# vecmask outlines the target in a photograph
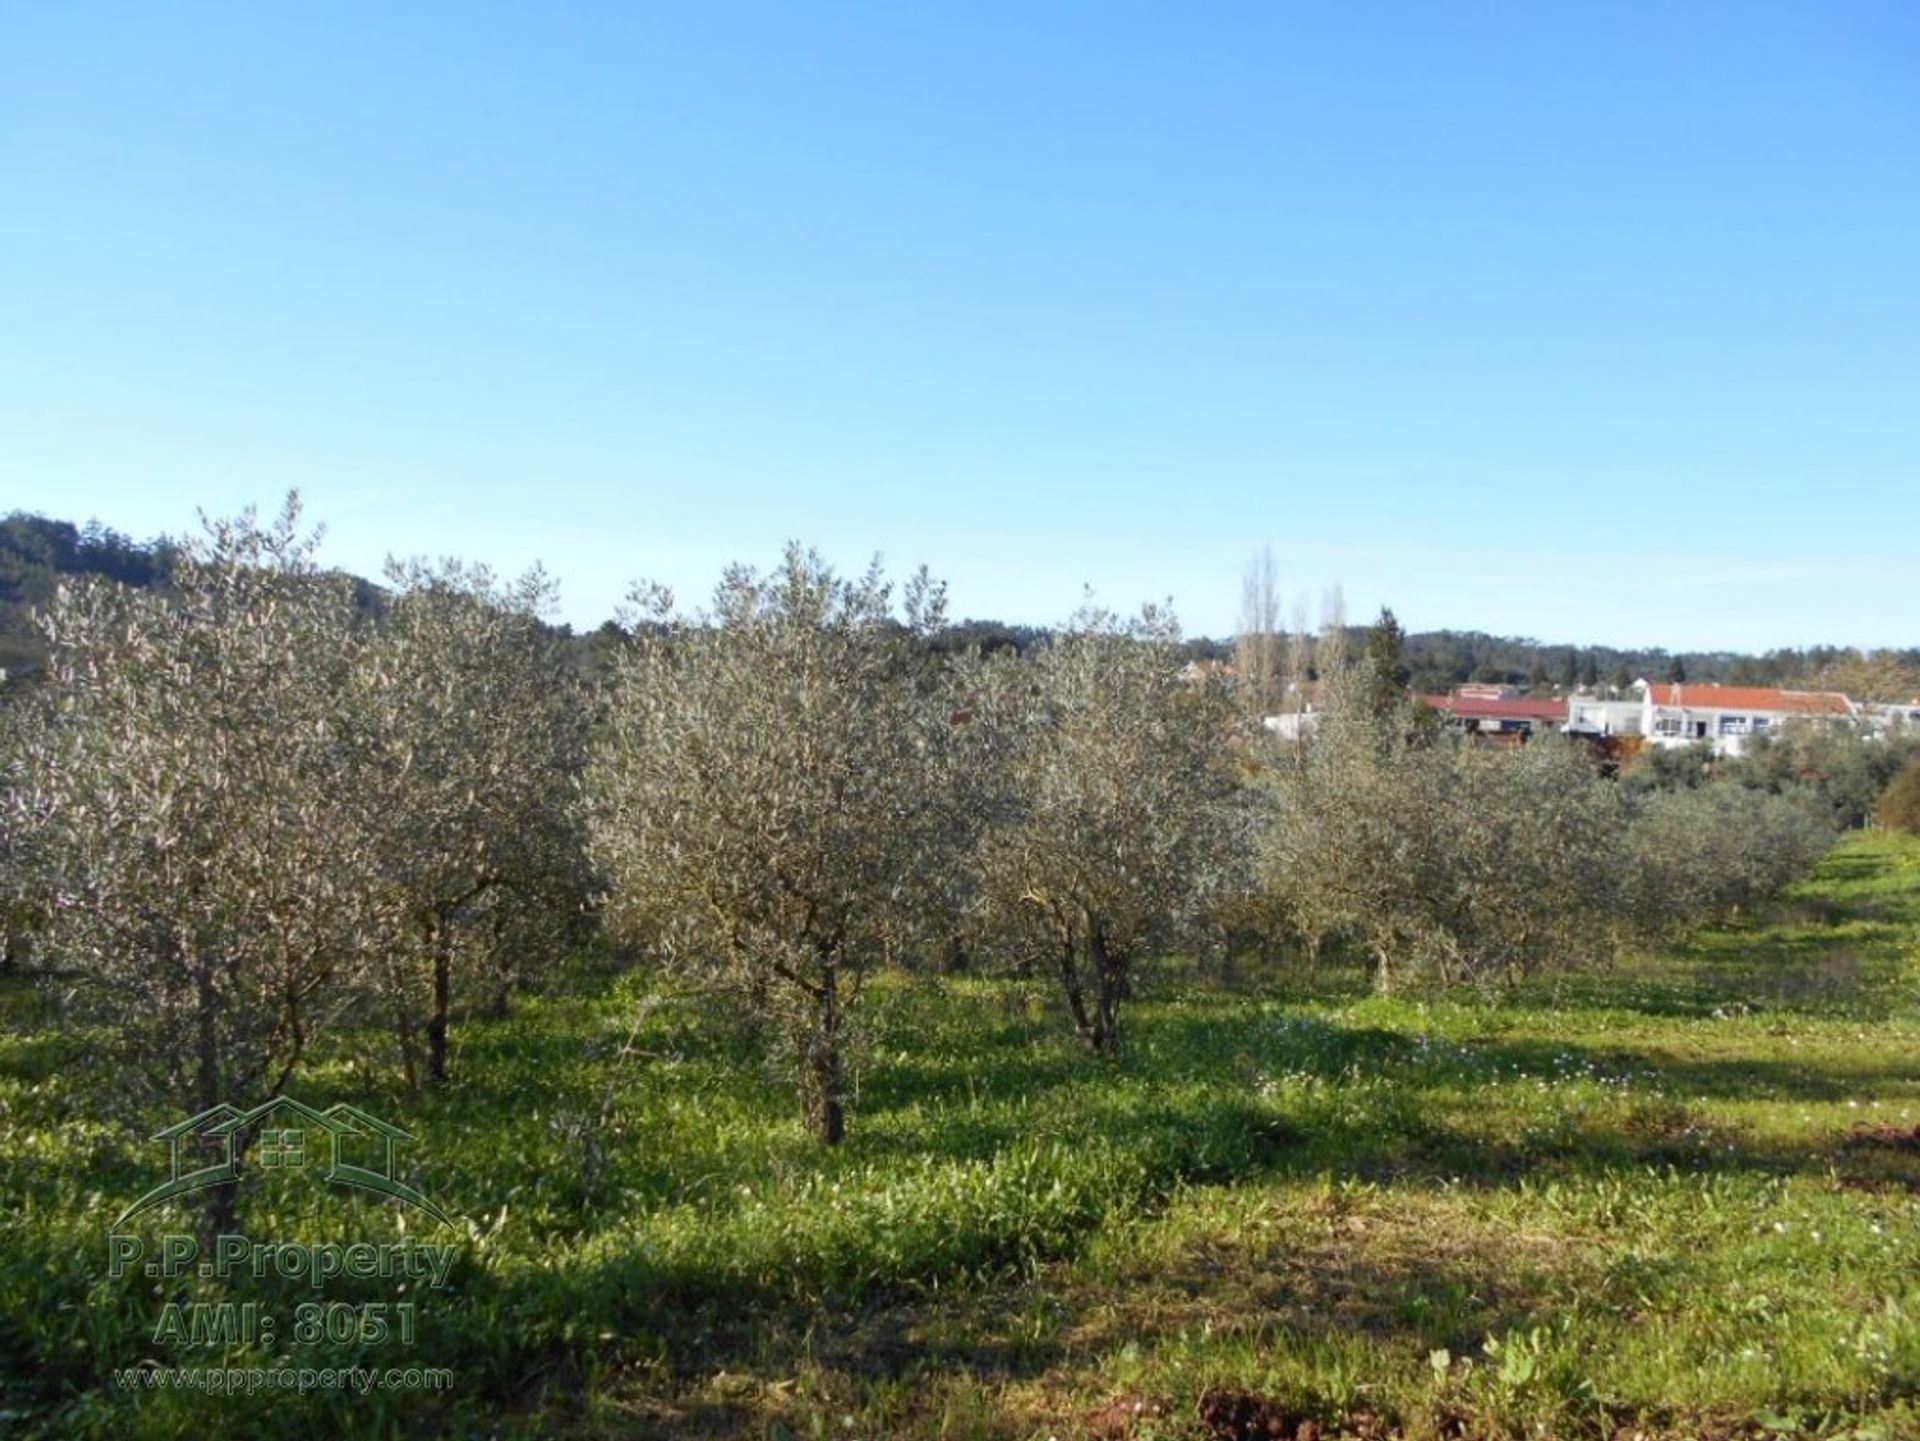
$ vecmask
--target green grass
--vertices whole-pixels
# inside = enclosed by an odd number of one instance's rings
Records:
[[[461,1257],[449,1293],[421,1293],[415,1345],[214,1348],[206,1358],[155,1348],[149,1333],[165,1299],[257,1299],[284,1312],[311,1295],[296,1284],[107,1278],[109,1218],[156,1179],[162,1151],[144,1137],[173,1116],[109,1114],[83,1038],[59,1034],[27,993],[0,996],[0,1430],[31,1436],[1202,1436],[1201,1398],[1231,1391],[1294,1419],[1391,1425],[1407,1436],[1920,1436],[1920,1154],[1889,1142],[1920,1125],[1920,843],[1860,837],[1767,915],[1602,975],[1566,978],[1505,1002],[1363,995],[1347,977],[1242,976],[1226,987],[1171,966],[1126,1014],[1128,1053],[1115,1065],[1079,1055],[1045,988],[990,981],[884,982],[871,995],[869,1052],[846,1146],[823,1153],[741,1036],[645,976],[582,968],[504,1021],[464,1025],[447,1094],[415,1098],[345,1045],[292,1087],[318,1105],[348,1098],[414,1132],[412,1179],[460,1218]],[[148,1356],[251,1367],[281,1353],[294,1363],[450,1366],[451,1392],[229,1397],[115,1390],[110,1373]],[[294,1177],[244,1196],[243,1225],[256,1238],[374,1240],[398,1234],[394,1213]],[[396,1282],[332,1282],[326,1299],[397,1300]]]

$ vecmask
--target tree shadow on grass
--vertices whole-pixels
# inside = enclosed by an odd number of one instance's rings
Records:
[[[1457,1209],[1430,1212],[1402,1194],[1352,1198],[1330,1190],[1299,1198],[1274,1229],[1243,1229],[1185,1239],[1171,1250],[1133,1260],[1100,1286],[1109,1298],[1098,1315],[1085,1317],[1076,1340],[1080,1345],[1120,1343],[1151,1333],[1191,1328],[1226,1337],[1286,1330],[1305,1335],[1336,1333],[1366,1336],[1419,1356],[1440,1346],[1464,1353],[1487,1336],[1531,1323],[1551,1305],[1554,1289],[1591,1270],[1573,1244],[1549,1236],[1521,1235]]]
[[[1757,1012],[1809,1019],[1884,1020],[1909,1003],[1901,988],[1899,946],[1909,931],[1892,923],[1854,923],[1831,931],[1716,933],[1678,958],[1633,958],[1613,968],[1528,984],[1514,995],[1519,1004],[1582,1008],[1643,1015],[1659,1019],[1698,1019]]]
[[[1392,1195],[1353,1200],[1332,1191],[1304,1199],[1271,1234],[1245,1231],[1188,1238],[1123,1261],[1116,1270],[1019,1275],[954,1291],[894,1290],[851,1302],[708,1305],[671,1314],[655,1309],[647,1343],[659,1361],[624,1401],[637,1435],[762,1435],[775,1418],[790,1418],[793,1390],[857,1405],[878,1395],[930,1396],[952,1377],[963,1377],[989,1395],[1007,1386],[1101,1370],[1111,1352],[1193,1334],[1265,1346],[1340,1334],[1362,1336],[1413,1359],[1444,1346],[1466,1355],[1486,1337],[1534,1325],[1553,1312],[1556,1297],[1581,1282],[1585,1262],[1569,1244],[1545,1237],[1516,1237],[1504,1227],[1453,1210],[1443,1217],[1403,1209]],[[572,1353],[557,1352],[541,1367],[551,1386],[578,1362]]]
[[[1330,1083],[1378,1080],[1416,1091],[1494,1086],[1515,1081],[1597,1081],[1657,1092],[1678,1099],[1829,1101],[1855,1099],[1867,1094],[1920,1094],[1920,1070],[1877,1055],[1843,1059],[1815,1052],[1806,1062],[1778,1057],[1683,1055],[1659,1045],[1610,1043],[1568,1038],[1541,1040],[1473,1038],[1459,1041],[1309,1015],[1197,1010],[1164,1012],[1135,1032],[1145,1046],[1156,1049],[1176,1067],[1235,1069],[1248,1078],[1304,1076]]]

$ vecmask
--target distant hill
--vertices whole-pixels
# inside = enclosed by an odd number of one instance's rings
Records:
[[[1920,648],[1865,653],[1850,647],[1779,648],[1759,655],[1722,651],[1673,653],[1662,649],[1623,649],[1604,645],[1546,644],[1533,640],[1445,630],[1409,635],[1403,650],[1415,690],[1441,694],[1458,685],[1471,682],[1496,683],[1535,689],[1567,689],[1576,684],[1622,685],[1635,678],[1842,690],[1857,698],[1906,699],[1920,691]]]
[[[63,576],[97,574],[143,588],[167,585],[177,547],[165,539],[141,543],[94,521],[82,526],[17,511],[0,520],[0,669],[11,675],[42,670],[47,654],[31,619],[33,608],[46,605]]]
[[[1683,680],[1838,689],[1858,698],[1909,700],[1920,696],[1920,647],[1864,653],[1848,647],[1781,648],[1757,655],[1728,652],[1669,652],[1663,649],[1625,649],[1599,644],[1553,643],[1467,631],[1439,630],[1408,635],[1403,652],[1414,690],[1439,694],[1471,681],[1552,690],[1579,683],[1622,684],[1633,678],[1671,679],[1677,662]],[[31,621],[31,609],[45,604],[63,575],[101,574],[135,586],[166,587],[179,547],[166,537],[140,543],[95,521],[84,526],[17,511],[0,520],[0,668],[9,674],[36,673],[45,666],[45,651]],[[952,625],[933,643],[940,649],[980,646],[1024,650],[1049,633],[1044,627],[971,618]],[[574,638],[582,665],[600,664],[621,633],[612,622]],[[1194,659],[1232,660],[1233,641],[1196,637],[1185,647]],[[1369,628],[1355,625],[1348,630],[1348,645],[1355,654],[1365,645]],[[363,602],[378,606],[379,587],[362,580]]]
[[[1920,696],[1920,648],[1865,652],[1849,647],[1780,648],[1758,655],[1730,652],[1669,651],[1659,648],[1622,648],[1598,644],[1546,643],[1531,638],[1494,636],[1474,631],[1439,630],[1406,635],[1401,650],[1412,690],[1437,695],[1467,683],[1492,683],[1545,692],[1564,691],[1577,685],[1624,686],[1636,678],[1840,690],[1857,699],[1909,700]],[[1192,658],[1232,662],[1235,648],[1232,639],[1195,638],[1185,647]],[[1367,626],[1347,627],[1347,651],[1355,657],[1364,650],[1371,630]]]

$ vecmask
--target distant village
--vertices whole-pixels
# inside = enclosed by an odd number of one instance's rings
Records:
[[[1623,757],[1645,747],[1706,746],[1717,756],[1741,756],[1757,737],[1779,734],[1791,725],[1845,726],[1870,737],[1905,728],[1920,729],[1920,698],[1904,703],[1859,702],[1838,691],[1808,691],[1702,683],[1656,683],[1641,679],[1613,695],[1585,688],[1564,696],[1539,696],[1505,685],[1463,685],[1446,694],[1419,697],[1457,731],[1488,743],[1519,744],[1547,729],[1601,743],[1608,751]],[[1267,729],[1294,739],[1312,732],[1323,700],[1318,687],[1296,688],[1296,708],[1263,718]]]

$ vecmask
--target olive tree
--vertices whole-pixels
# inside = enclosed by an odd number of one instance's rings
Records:
[[[1446,800],[1441,840],[1448,888],[1431,908],[1426,952],[1440,982],[1511,983],[1542,971],[1596,965],[1612,957],[1622,929],[1622,867],[1613,849],[1626,815],[1617,786],[1601,776],[1583,751],[1549,733],[1513,751],[1450,740],[1429,751],[1443,767]]]
[[[928,757],[953,724],[947,706],[930,702],[917,683],[915,649],[943,618],[944,592],[921,572],[906,588],[903,626],[877,563],[857,580],[840,578],[815,554],[795,545],[769,574],[738,565],[727,570],[706,613],[684,616],[663,590],[640,588],[635,642],[617,663],[608,709],[589,764],[586,786],[591,853],[609,882],[608,922],[772,1025],[818,1139],[832,1145],[844,1138],[852,1021],[865,977],[913,940],[944,824],[937,792],[927,784]]]
[[[436,1086],[447,1081],[450,1027],[459,996],[503,1014],[515,979],[547,962],[576,934],[587,891],[584,841],[575,799],[591,713],[587,689],[542,618],[555,601],[556,587],[538,568],[509,584],[479,565],[388,562],[391,601],[356,676],[362,712],[370,718],[370,783],[362,792],[379,869],[379,900],[389,931],[377,980],[410,1081],[418,1077],[422,1036],[427,1079]]]
[[[1329,939],[1347,939],[1366,948],[1373,961],[1377,985],[1390,990],[1397,972],[1430,933],[1425,898],[1445,895],[1447,884],[1443,783],[1439,768],[1405,740],[1412,729],[1398,706],[1383,712],[1368,703],[1374,687],[1357,683],[1351,667],[1337,666],[1323,672],[1327,700],[1315,730],[1298,744],[1278,748],[1264,779],[1269,812],[1260,854],[1260,874],[1275,911],[1315,955]]]
[[[34,940],[43,927],[47,908],[32,847],[36,838],[9,820],[8,810],[0,807],[0,975],[15,975],[29,970],[39,953]],[[42,721],[43,708],[27,703],[31,692],[18,679],[10,684],[0,675],[0,788],[11,789],[22,775],[35,746],[34,727]]]
[[[1263,858],[1264,877],[1279,910],[1314,947],[1329,936],[1343,937],[1368,951],[1381,990],[1416,975],[1443,984],[1509,982],[1548,967],[1592,962],[1611,953],[1619,927],[1621,870],[1615,841],[1625,819],[1621,795],[1578,752],[1555,737],[1542,737],[1517,750],[1484,748],[1434,732],[1404,699],[1388,702],[1375,659],[1332,678],[1329,708],[1310,741],[1277,758],[1266,778],[1271,812]]]
[[[320,572],[312,559],[317,536],[301,533],[297,497],[290,497],[277,521],[207,521],[205,535],[180,553],[169,595],[95,578],[62,584],[41,620],[51,656],[45,677],[30,697],[7,780],[4,849],[25,858],[39,944],[77,1006],[119,1041],[119,1077],[147,1079],[200,1109],[281,1087],[344,993],[340,983],[364,962],[370,933],[368,849],[357,827],[355,754],[345,681],[365,640],[349,580]]]
[[[1791,721],[1780,731],[1752,738],[1744,755],[1713,763],[1715,776],[1747,788],[1792,797],[1836,830],[1867,826],[1883,793],[1909,758],[1920,754],[1914,739],[1897,731],[1887,734],[1864,735],[1850,726],[1830,726],[1802,719]]]
[[[1148,606],[1132,621],[1089,607],[1024,659],[1002,664],[980,702],[1006,742],[993,814],[980,836],[977,863],[987,904],[1057,972],[1077,1034],[1095,1054],[1113,1054],[1120,1046],[1119,1009],[1141,958],[1196,931],[1230,856],[1227,811],[1235,786],[1227,747],[1233,729],[1230,703],[1217,684],[1183,679],[1177,620],[1167,611]]]
[[[1638,932],[1651,938],[1678,933],[1753,907],[1811,869],[1833,844],[1835,832],[1803,803],[1718,780],[1695,789],[1652,793],[1640,799],[1622,847],[1627,912]]]
[[[1001,711],[990,702],[1001,670],[1021,664],[1012,648],[993,652],[979,645],[956,649],[938,645],[914,661],[916,683],[928,716],[918,757],[920,783],[935,802],[931,828],[920,838],[921,865],[911,878],[922,962],[944,973],[956,973],[992,958],[1000,940],[974,861],[982,831],[992,820],[1003,788],[1001,771],[1008,739]]]

